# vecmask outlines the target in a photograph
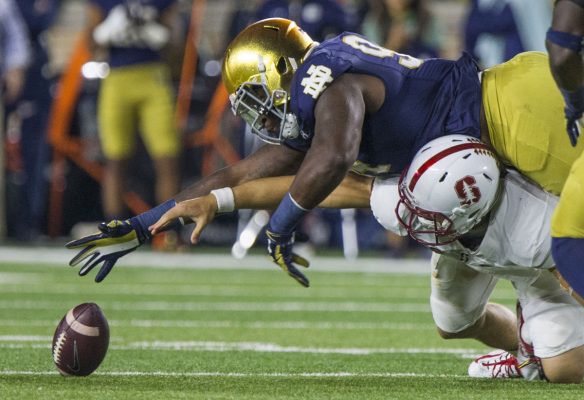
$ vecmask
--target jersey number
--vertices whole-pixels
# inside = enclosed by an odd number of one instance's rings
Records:
[[[400,65],[411,69],[418,68],[423,62],[423,60],[404,54],[398,53],[378,45],[356,35],[348,35],[343,37],[343,42],[348,45],[368,55],[383,58],[389,57],[390,58],[397,57]]]

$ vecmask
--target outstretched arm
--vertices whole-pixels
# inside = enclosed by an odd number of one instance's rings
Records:
[[[138,248],[150,238],[152,233],[149,228],[169,210],[175,207],[178,202],[187,200],[209,193],[211,190],[227,186],[234,186],[247,181],[268,176],[281,175],[287,175],[295,173],[305,154],[287,148],[283,146],[264,146],[247,158],[229,167],[222,169],[194,184],[175,197],[152,209],[125,221],[111,221],[102,223],[98,226],[99,232],[67,243],[66,248],[78,250],[77,255],[72,258],[70,265],[74,266],[84,263],[78,274],[84,275],[97,266],[102,265],[96,277],[97,282],[103,280],[115,265],[118,259]],[[166,223],[158,231],[177,225],[177,219],[173,219],[172,223]],[[207,215],[202,211],[198,211],[195,215]],[[207,222],[201,222],[201,230]],[[210,214],[212,219],[214,212]]]
[[[233,188],[235,204],[235,209],[272,209],[276,208],[293,182],[294,176],[282,176],[251,181]],[[369,199],[371,190],[372,178],[349,173],[327,198],[320,203],[317,207],[328,208],[369,208]]]
[[[254,180],[232,188],[234,209],[274,209],[279,203],[288,190],[295,176],[284,176]],[[204,229],[214,218],[218,210],[217,198],[211,194],[180,202],[168,211],[155,223],[149,227],[150,233],[154,236],[170,223],[179,218],[195,222],[196,226],[191,235],[191,243],[197,244],[201,234]],[[319,206],[326,208],[368,208],[372,182],[372,178],[357,175],[349,173],[341,183]]]
[[[178,202],[208,194],[211,190],[223,187],[233,187],[255,179],[276,176],[282,176],[295,174],[304,157],[304,153],[293,150],[285,146],[264,145],[251,155],[235,164],[217,171],[210,176],[206,177],[179,193],[174,199]]]

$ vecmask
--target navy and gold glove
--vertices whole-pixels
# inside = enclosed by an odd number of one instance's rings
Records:
[[[70,242],[65,245],[69,249],[82,249],[70,262],[69,266],[75,266],[84,261],[85,263],[79,272],[79,276],[84,276],[97,265],[103,264],[94,281],[100,282],[105,278],[114,266],[119,258],[135,250],[151,237],[148,228],[152,225],[165,213],[176,205],[176,201],[171,199],[148,211],[124,221],[114,220],[107,223],[103,222],[98,225],[99,232]],[[167,224],[164,229],[173,229],[181,225],[179,219]]]
[[[565,106],[564,110],[566,119],[566,126],[570,141],[572,146],[576,146],[578,138],[580,134],[580,129],[581,129],[579,121],[582,118],[584,110],[584,85],[579,90],[571,91],[561,90],[563,96],[565,101]]]
[[[294,238],[294,233],[290,234],[280,234],[272,232],[268,228],[266,231],[266,235],[268,239],[268,252],[274,263],[275,263],[290,276],[305,287],[309,287],[309,279],[295,267],[294,263],[308,269],[309,265],[308,260],[293,252]]]
[[[119,258],[133,251],[140,246],[146,241],[146,237],[140,235],[133,225],[131,220],[119,221],[121,220],[113,220],[107,223],[103,222],[98,225],[99,232],[70,242],[65,245],[69,249],[82,249],[69,263],[70,266],[75,266],[83,262],[85,263],[79,271],[79,276],[84,276],[96,266],[103,263],[99,271],[96,276],[95,281],[100,282],[105,278],[114,266]]]

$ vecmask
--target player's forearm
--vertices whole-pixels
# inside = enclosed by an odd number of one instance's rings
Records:
[[[211,190],[229,186],[233,187],[238,185],[241,177],[238,173],[231,168],[227,167],[216,172],[200,180],[183,190],[175,196],[175,200],[178,202],[196,198],[208,194]]]
[[[283,177],[266,178],[248,182],[233,188],[233,191],[236,209],[275,209],[278,205],[288,190],[295,176],[285,176]],[[368,208],[371,189],[372,178],[348,174],[341,183],[319,206],[325,208]]]
[[[233,192],[234,196],[236,209],[275,209],[287,192],[295,176],[286,176],[284,177],[266,178],[248,182],[233,188]]]
[[[335,189],[319,206],[325,208],[370,208],[370,199],[372,178],[357,175],[349,173]]]
[[[347,163],[343,162],[333,162],[329,160],[323,160],[321,163],[317,162],[308,162],[303,165],[290,188],[290,193],[293,199],[302,207],[309,210],[316,207],[327,198],[342,181],[349,167]]]
[[[549,53],[550,65],[554,78],[560,88],[570,91],[578,90],[582,86],[583,82],[584,66],[582,60],[582,38],[584,35],[584,8],[572,1],[560,1],[555,4],[551,28],[548,32],[546,38],[546,47]]]
[[[550,67],[554,78],[558,86],[563,89],[570,91],[578,90],[583,84],[584,73],[583,72],[584,66],[581,55],[555,45],[548,43],[548,48],[550,60]]]
[[[211,190],[226,187],[234,187],[255,179],[277,176],[285,176],[295,173],[305,154],[290,149],[283,146],[265,145],[248,157],[229,167],[224,168],[201,180],[184,190],[174,198],[178,201],[182,201],[208,194]]]

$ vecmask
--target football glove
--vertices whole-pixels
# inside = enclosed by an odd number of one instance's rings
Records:
[[[565,114],[567,132],[572,146],[576,146],[578,138],[580,134],[580,129],[581,129],[579,120],[582,118],[584,110],[584,86],[578,90],[571,92],[565,90],[561,90],[565,101],[565,106],[564,110]]]
[[[309,287],[309,279],[295,267],[294,263],[308,269],[309,265],[308,260],[300,256],[292,251],[295,239],[295,234],[281,234],[272,232],[267,228],[266,233],[268,241],[268,252],[274,263],[275,263],[290,276],[303,286],[305,287]]]
[[[114,266],[119,258],[133,251],[144,243],[147,239],[144,235],[139,233],[142,229],[137,229],[134,225],[139,223],[133,219],[123,221],[117,220],[113,220],[107,223],[103,222],[98,225],[99,232],[70,242],[65,245],[69,249],[82,249],[69,263],[70,266],[75,266],[83,262],[85,263],[79,271],[79,276],[84,276],[96,266],[103,263],[99,271],[96,276],[95,281],[100,282],[105,278]]]

